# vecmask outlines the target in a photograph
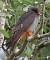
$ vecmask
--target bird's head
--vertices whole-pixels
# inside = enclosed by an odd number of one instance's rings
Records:
[[[32,11],[36,13],[38,15],[40,15],[39,9],[34,7],[32,7],[28,9],[28,11]]]

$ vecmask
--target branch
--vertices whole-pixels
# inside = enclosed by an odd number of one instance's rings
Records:
[[[34,59],[35,60],[36,60],[36,57],[39,52],[42,48],[47,47],[49,44],[50,46],[50,40],[46,40],[48,41],[44,40],[44,41],[40,41],[42,42],[37,45],[36,46],[33,52],[33,54],[32,60]]]
[[[10,58],[9,60],[11,60],[15,57],[13,56],[19,56],[23,51],[28,41],[26,39],[22,47],[18,53],[13,53]],[[36,50],[40,50],[42,48],[46,46],[48,46],[48,45],[50,42],[48,39],[46,43],[46,40],[43,41],[41,41],[41,43],[37,45],[38,49],[37,47]],[[50,36],[50,31],[49,33],[38,35],[35,37],[34,38],[34,39],[38,39]],[[35,55],[36,55],[36,54],[35,53]]]
[[[47,33],[39,35],[40,34],[38,34],[32,37],[34,38],[31,39],[35,40],[36,39],[40,39],[45,37],[49,37],[50,36],[50,32]]]
[[[15,55],[16,57],[20,55],[24,50],[26,46],[28,41],[27,40],[26,38],[25,41],[21,49],[16,53],[13,52],[10,57],[10,58],[7,59],[9,60],[13,60]]]

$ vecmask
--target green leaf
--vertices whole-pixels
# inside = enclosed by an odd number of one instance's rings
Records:
[[[3,6],[3,2],[1,1],[0,1],[0,8],[1,10]]]
[[[10,34],[8,33],[11,33],[5,30],[1,30],[0,28],[0,32],[3,33],[4,37],[9,38],[10,38]]]
[[[32,51],[28,46],[27,49],[25,52],[25,54],[29,57],[31,57]]]
[[[46,7],[46,9],[50,11],[50,3],[48,3]]]

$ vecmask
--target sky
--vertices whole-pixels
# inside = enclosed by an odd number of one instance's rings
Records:
[[[49,1],[50,3],[50,0],[48,0]]]
[[[50,2],[50,0],[46,0],[46,1]]]
[[[0,60],[5,60],[6,55],[5,54],[2,48],[0,48]]]

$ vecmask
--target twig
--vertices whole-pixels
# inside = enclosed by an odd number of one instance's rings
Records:
[[[21,49],[16,53],[13,52],[10,57],[10,58],[7,59],[9,60],[13,60],[15,55],[16,57],[20,55],[24,50],[26,46],[28,41],[26,40],[28,39],[26,39]]]
[[[49,37],[50,36],[50,32],[47,32],[49,33],[38,35],[37,35],[32,39],[40,39],[45,37]]]
[[[32,60],[34,59],[35,60],[36,60],[36,57],[39,52],[42,48],[47,47],[49,44],[50,46],[50,40],[46,41],[47,40],[42,41],[40,41],[42,42],[37,45],[36,46],[34,52],[33,50],[33,54]]]

